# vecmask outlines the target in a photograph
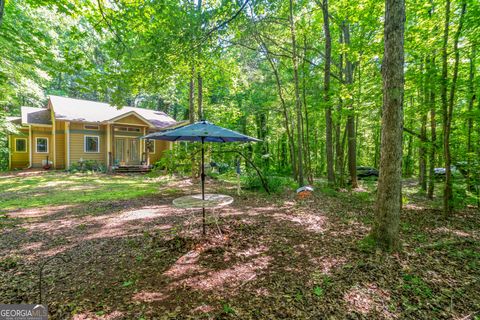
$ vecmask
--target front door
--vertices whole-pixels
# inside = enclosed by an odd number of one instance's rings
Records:
[[[140,164],[139,143],[138,138],[115,137],[115,163],[121,165],[136,165]]]

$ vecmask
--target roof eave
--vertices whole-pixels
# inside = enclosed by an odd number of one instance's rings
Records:
[[[107,119],[107,123],[112,124],[116,121],[129,116],[132,115],[134,115],[143,121],[147,124],[148,124],[150,128],[156,128],[156,126],[152,124],[149,120],[145,118],[135,111],[131,110],[133,111],[130,111],[115,117],[108,120]]]

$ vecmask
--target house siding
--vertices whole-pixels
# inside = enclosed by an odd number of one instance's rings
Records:
[[[108,160],[107,144],[112,155],[111,159],[115,159],[115,137],[121,137],[131,139],[139,139],[138,149],[139,155],[138,160],[134,158],[128,159],[133,165],[145,160],[145,142],[139,138],[151,130],[150,123],[135,113],[126,113],[125,117],[118,117],[114,122],[110,121],[108,125],[97,122],[83,122],[79,120],[70,121],[66,118],[54,119],[55,115],[51,101],[49,101],[47,110],[51,111],[53,121],[52,125],[33,124],[29,127],[18,123],[20,133],[9,136],[10,152],[10,168],[15,169],[28,168],[26,167],[40,168],[45,165],[47,158],[53,165],[53,169],[63,169],[77,163],[81,160],[90,160],[105,164]],[[171,143],[163,141],[155,141],[155,153],[150,153],[149,160],[152,165],[160,160],[165,150],[170,149]],[[84,147],[85,136],[98,136],[100,141],[99,152],[85,152]],[[15,152],[15,138],[27,138],[27,152]],[[37,152],[37,138],[46,138],[48,142],[48,152]],[[97,125],[98,129],[91,130],[85,128],[85,125]],[[135,128],[132,130],[118,131],[119,127]],[[110,126],[109,134],[106,133]]]
[[[46,163],[47,155],[50,161],[54,162],[53,156],[52,135],[51,133],[53,128],[49,127],[40,127],[32,126],[32,167],[38,168],[42,167],[44,163]],[[36,139],[40,137],[48,139],[48,153],[38,153],[36,147]]]
[[[129,116],[122,118],[121,118],[114,122],[117,124],[124,124],[137,125],[146,126],[146,123],[141,119],[134,115],[129,115]]]
[[[28,129],[21,129],[19,133],[14,135],[10,135],[10,139],[11,147],[10,145],[11,159],[11,169],[21,169],[29,167],[29,148],[28,133]],[[19,138],[26,139],[26,152],[15,152],[15,139]]]
[[[65,145],[65,122],[60,121],[56,121],[55,130],[55,143],[56,151],[55,149],[56,163],[56,169],[64,169],[65,167],[66,159],[65,154],[66,150]]]
[[[75,164],[81,160],[90,160],[105,164],[106,158],[106,125],[99,125],[99,130],[86,130],[84,127],[84,123],[70,123],[70,165]],[[84,152],[84,142],[85,136],[99,136],[100,143],[99,153]]]
[[[165,141],[156,140],[155,143],[155,153],[149,153],[150,163],[150,164],[154,164],[159,161],[162,157],[165,150],[169,150],[170,148],[171,142]]]

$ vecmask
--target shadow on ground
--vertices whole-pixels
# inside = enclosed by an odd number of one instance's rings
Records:
[[[248,193],[236,198],[234,204],[220,211],[219,227],[210,218],[207,237],[202,237],[199,212],[174,209],[170,202],[176,197],[193,192],[196,185],[186,181],[175,181],[160,188],[157,194],[127,200],[105,201],[10,211],[14,224],[4,228],[0,242],[1,270],[1,302],[6,303],[35,303],[38,299],[38,267],[54,255],[72,258],[67,264],[54,259],[45,267],[44,298],[54,319],[152,319],[312,319],[333,318],[340,319],[461,318],[478,309],[480,267],[478,246],[478,214],[467,210],[461,216],[447,220],[439,218],[436,210],[414,208],[405,210],[402,222],[402,234],[405,250],[398,254],[386,256],[376,252],[366,240],[371,219],[371,204],[353,200],[349,202],[319,193],[309,200],[297,202],[290,193],[276,196]],[[233,194],[234,189],[220,183],[210,183],[209,189]]]

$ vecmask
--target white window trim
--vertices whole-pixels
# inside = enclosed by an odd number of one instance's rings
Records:
[[[84,153],[100,153],[100,136],[96,135],[85,135],[84,138]],[[87,145],[86,142],[87,137],[92,138],[97,138],[98,140],[97,147],[97,151],[87,151],[86,148]]]
[[[35,142],[35,151],[36,153],[47,154],[49,153],[49,138],[47,137],[36,137]],[[46,139],[46,144],[47,150],[45,151],[38,151],[38,139]]]
[[[100,130],[100,126],[95,124],[84,124],[84,129],[87,130],[94,130],[92,131],[98,130],[96,131]],[[87,126],[94,126],[97,128],[87,128]]]
[[[14,147],[15,153],[28,153],[28,139],[26,138],[14,138]],[[25,140],[25,151],[18,151],[17,148],[17,140]]]
[[[150,140],[151,144],[152,142],[153,147],[153,151],[150,151],[150,153],[155,154],[156,152],[156,141],[154,140]],[[147,144],[146,145],[147,147]]]

